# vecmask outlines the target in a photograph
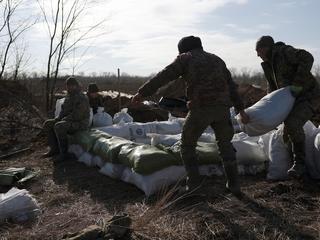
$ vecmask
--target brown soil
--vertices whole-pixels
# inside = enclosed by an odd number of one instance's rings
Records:
[[[159,202],[160,196],[154,196],[147,199],[142,192],[133,186],[119,181],[113,180],[99,173],[96,168],[89,168],[82,164],[74,161],[54,164],[50,159],[43,159],[39,156],[45,151],[45,146],[40,143],[33,143],[32,151],[0,162],[0,169],[11,167],[29,167],[41,171],[39,176],[24,187],[31,192],[41,205],[42,214],[35,223],[22,224],[7,223],[0,225],[0,239],[61,239],[66,233],[79,231],[92,224],[100,224],[108,220],[115,214],[121,212],[128,212],[133,220],[131,238],[127,237],[124,239],[282,239],[320,239],[320,188],[318,183],[312,181],[298,182],[300,181],[267,182],[264,176],[249,176],[241,177],[241,182],[245,196],[240,200],[225,191],[223,178],[213,177],[206,182],[204,189],[207,195],[204,201],[194,198],[179,201],[169,207],[163,207]],[[1,192],[5,192],[9,189],[0,188]]]

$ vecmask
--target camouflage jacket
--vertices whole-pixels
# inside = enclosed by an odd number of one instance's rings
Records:
[[[299,99],[306,99],[310,101],[315,108],[319,104],[320,90],[319,85],[314,77],[311,72],[312,67],[313,63],[313,56],[308,52],[304,50],[294,48],[281,42],[277,42],[274,46],[272,50],[272,54],[271,61],[261,63],[263,69],[268,83],[268,92],[271,92],[277,89],[291,85],[295,85],[303,87],[303,91],[297,100]]]
[[[87,129],[89,124],[90,112],[90,108],[88,99],[86,95],[79,91],[72,93],[68,93],[63,104],[62,103],[61,111],[58,118],[59,120],[68,121],[73,123],[78,124],[79,128],[82,129]]]
[[[174,80],[181,76],[184,80],[186,84],[186,97],[193,102],[193,106],[206,106],[222,104],[222,105],[233,106],[238,110],[243,110],[243,105],[237,91],[237,86],[233,81],[230,73],[222,59],[215,55],[204,51],[200,49],[196,49],[180,55],[169,65],[141,87],[138,92],[144,97],[150,96],[155,93],[157,89]]]

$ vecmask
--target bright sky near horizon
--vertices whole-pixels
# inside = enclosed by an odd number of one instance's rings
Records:
[[[88,42],[89,48],[82,59],[84,63],[77,68],[77,72],[93,73],[116,72],[117,67],[129,74],[147,76],[160,70],[175,59],[177,53],[177,44],[181,37],[189,35],[198,36],[202,39],[204,50],[215,53],[223,59],[229,68],[234,68],[240,71],[244,69],[255,71],[260,71],[260,59],[256,56],[255,47],[256,40],[262,35],[272,35],[276,41],[283,41],[296,47],[303,48],[311,52],[315,59],[315,65],[320,65],[320,43],[319,18],[320,0],[314,0],[180,0],[106,0],[99,3],[96,7],[91,9],[87,16],[88,20],[106,18],[105,29],[108,33]],[[46,66],[46,57],[48,53],[48,36],[42,23],[40,22],[27,33],[25,40],[29,39],[28,50],[34,60],[28,71],[44,71]],[[63,71],[70,74],[70,63],[74,61],[71,55],[70,59],[65,61]],[[37,4],[33,6],[35,12],[39,11]]]

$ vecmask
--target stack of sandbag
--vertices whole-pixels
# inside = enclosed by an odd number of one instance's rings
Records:
[[[265,149],[268,154],[269,162],[268,172],[267,175],[267,179],[274,180],[283,180],[288,178],[287,172],[292,165],[291,152],[288,146],[283,139],[283,129],[284,125],[283,124],[278,127],[278,129],[268,134],[264,135],[261,139],[263,143]],[[320,159],[317,155],[317,147],[315,143],[317,142],[317,136],[320,131],[320,129],[316,128],[312,122],[308,121],[304,126],[305,138],[306,138],[305,145],[306,153],[305,162],[306,168],[310,177],[316,179],[320,179]]]
[[[286,119],[292,108],[294,104],[295,100],[290,91],[290,87],[286,87],[275,91],[269,94],[264,97],[254,105],[246,109],[245,112],[250,116],[250,122],[247,124],[243,124],[240,120],[239,114],[237,117],[241,130],[246,133],[250,136],[257,136],[265,134],[273,130],[277,127]]]
[[[112,178],[121,179],[126,182],[134,184],[145,192],[146,195],[150,195],[164,187],[177,182],[180,178],[184,177],[186,173],[180,157],[180,143],[178,142],[172,146],[154,146],[136,143],[129,140],[109,135],[98,130],[92,130],[88,131],[80,132],[73,136],[73,144],[70,146],[69,151],[76,151],[78,155],[78,160],[89,166],[99,166],[100,172]],[[250,140],[247,135],[243,134],[234,139],[234,144],[238,150],[239,166],[240,174],[256,174],[264,169],[265,156],[262,150],[262,154],[255,148],[259,145],[255,142]],[[215,142],[209,143],[199,142],[197,148],[200,168],[203,174],[210,175],[219,175],[223,174],[218,148]]]
[[[102,131],[113,136],[121,137],[130,140],[137,140],[144,139],[148,138],[148,134],[152,133],[161,134],[168,134],[172,135],[181,133],[182,127],[178,122],[168,121],[153,121],[155,122],[142,123],[134,122],[126,123],[120,122],[119,124],[115,124],[111,126],[96,128],[95,129]],[[150,144],[151,138],[146,142]]]

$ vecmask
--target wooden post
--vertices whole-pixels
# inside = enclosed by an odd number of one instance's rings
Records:
[[[120,70],[118,67],[117,71],[118,75],[118,103],[119,113],[121,110],[121,98],[120,83]]]

